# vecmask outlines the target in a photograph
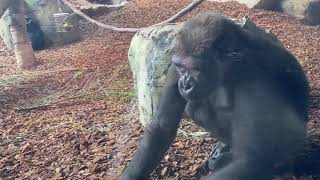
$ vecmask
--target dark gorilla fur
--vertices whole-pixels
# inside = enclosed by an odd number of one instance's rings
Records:
[[[31,18],[27,16],[26,18],[26,22],[27,32],[31,42],[33,50],[41,50],[45,48],[45,39],[44,34],[40,27],[38,23],[34,22]]]
[[[229,180],[268,180],[272,179],[273,168],[275,164],[286,159],[302,147],[307,119],[309,86],[303,71],[298,62],[289,52],[276,42],[242,29],[232,21],[219,14],[207,12],[198,15],[185,23],[177,35],[174,52],[165,87],[163,91],[157,111],[152,121],[145,129],[145,134],[132,160],[123,175],[123,179],[130,180],[147,179],[149,175],[157,165],[174,139],[181,119],[181,115],[185,111],[196,123],[205,128],[221,141],[231,147],[231,151],[224,153],[218,157],[216,164],[221,164],[215,171],[202,179]]]

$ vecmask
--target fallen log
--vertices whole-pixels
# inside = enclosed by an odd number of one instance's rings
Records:
[[[79,10],[85,14],[90,17],[97,16],[99,16],[103,14],[109,13],[113,11],[118,10],[125,6],[125,5],[127,2],[116,5],[104,5],[100,4],[94,5],[85,6],[81,6]]]

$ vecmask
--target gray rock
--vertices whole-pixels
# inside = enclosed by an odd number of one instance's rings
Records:
[[[0,0],[0,17],[2,17],[2,16],[8,7],[9,3],[10,0]]]
[[[131,69],[133,73],[134,83],[136,94],[138,98],[138,104],[140,116],[140,122],[144,125],[148,124],[151,120],[157,107],[162,88],[166,79],[166,74],[168,69],[171,64],[172,52],[175,36],[182,24],[178,25],[156,26],[144,29],[135,35],[132,40],[129,51],[129,61]],[[281,44],[274,35],[259,28],[251,21],[246,18],[239,20],[233,20],[241,27],[245,30],[256,35],[271,39],[277,43]]]
[[[238,2],[242,4],[244,4],[249,8],[253,8],[269,10],[273,10],[277,9],[278,6],[280,1],[278,0],[211,0],[209,1],[225,2],[230,1],[234,1]]]
[[[307,24],[312,25],[320,25],[320,0],[315,0],[311,2],[310,2],[308,7],[307,8],[305,12],[305,18],[304,20]]]
[[[5,11],[5,12],[0,20],[0,35],[4,43],[8,49],[13,49],[13,45],[12,38],[9,27],[10,27],[11,23],[12,24],[10,16],[9,11]]]
[[[281,7],[284,12],[297,18],[310,25],[319,25],[320,23],[320,0],[283,0]]]
[[[158,102],[161,91],[166,78],[166,74],[171,62],[173,43],[179,25],[168,25],[166,26],[162,26],[150,27],[143,30],[139,32],[133,37],[129,50],[129,61],[133,74],[135,84],[135,88],[138,99],[139,105],[140,120],[143,125],[146,125],[151,119],[157,107]]]
[[[56,44],[64,44],[72,42],[81,39],[80,34],[77,29],[77,21],[68,22],[68,31],[64,32],[57,32],[56,29],[55,23],[53,18],[53,14],[59,13],[59,6],[56,0],[25,0],[26,4],[26,14],[39,24],[41,29],[45,36],[46,43],[49,44],[53,43]],[[9,31],[9,27],[11,24],[10,20],[10,16],[13,16],[9,10],[6,10],[0,21],[0,35],[4,41],[7,48],[11,49],[13,48],[11,39],[11,35]],[[62,12],[67,13],[72,13],[71,9],[70,9],[65,5],[61,3],[60,5]]]

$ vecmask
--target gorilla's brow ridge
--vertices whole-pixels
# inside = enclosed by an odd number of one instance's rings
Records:
[[[238,27],[230,20],[219,14],[210,12],[209,13],[205,13],[197,15],[196,17],[191,20],[187,21],[180,30],[177,35],[175,47],[175,52],[182,54],[192,55],[197,56],[201,56],[210,49],[215,42],[219,42],[223,40],[222,38],[232,31]]]

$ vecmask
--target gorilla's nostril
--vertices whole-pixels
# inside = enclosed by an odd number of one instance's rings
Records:
[[[188,90],[192,88],[193,86],[193,82],[191,78],[192,77],[188,77],[184,83],[184,86],[185,90]]]
[[[185,85],[185,89],[187,90],[191,88],[192,86],[192,84],[187,82]]]

